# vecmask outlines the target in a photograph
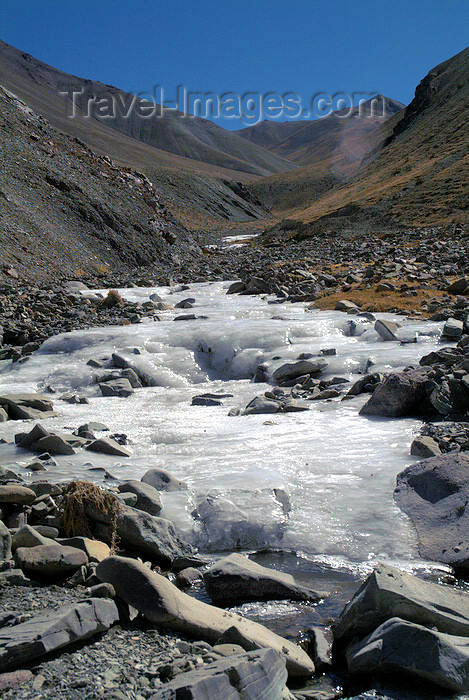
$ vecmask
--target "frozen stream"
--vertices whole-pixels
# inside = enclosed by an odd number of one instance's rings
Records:
[[[278,357],[291,362],[304,352],[316,354],[322,349],[336,348],[336,356],[326,357],[329,365],[322,377],[343,376],[354,380],[370,366],[374,372],[415,364],[440,341],[441,324],[406,320],[398,316],[402,338],[418,335],[418,343],[382,342],[369,321],[334,311],[308,311],[303,303],[274,305],[259,297],[225,295],[229,283],[195,284],[185,291],[169,288],[120,290],[125,299],[144,302],[155,292],[171,305],[187,297],[196,298],[195,308],[161,311],[161,321],[73,332],[51,338],[24,364],[0,363],[2,392],[43,392],[49,384],[57,393],[53,397],[58,416],[44,421],[49,430],[73,429],[93,419],[107,423],[112,433],[127,433],[133,457],[118,459],[80,450],[73,457],[57,457],[58,468],[34,475],[23,468],[33,459],[31,453],[6,445],[0,446],[0,462],[13,465],[27,479],[65,480],[78,477],[103,482],[102,473],[89,471],[91,465],[105,468],[118,479],[140,478],[149,467],[165,468],[188,483],[189,490],[165,495],[163,515],[173,520],[183,535],[201,548],[214,551],[268,547],[296,551],[333,567],[362,573],[379,559],[410,570],[421,565],[411,522],[395,506],[392,495],[397,473],[414,460],[408,450],[420,421],[409,419],[371,419],[357,415],[368,395],[349,400],[312,401],[309,412],[228,417],[230,407],[244,406],[255,396],[263,393],[269,386],[250,381],[257,364]],[[102,372],[87,365],[88,359],[109,357],[113,351],[126,355],[155,385],[136,390],[130,398],[102,398],[94,378]],[[215,407],[191,406],[191,397],[205,392],[234,394]],[[0,436],[11,440],[16,432],[29,430],[33,422],[10,421],[0,426]],[[89,398],[90,405],[71,405],[56,398],[69,389]],[[190,312],[207,318],[174,322],[174,316]],[[198,506],[202,519],[195,521],[190,513]],[[350,321],[359,323],[354,336],[350,336]],[[379,318],[394,318],[382,313]]]

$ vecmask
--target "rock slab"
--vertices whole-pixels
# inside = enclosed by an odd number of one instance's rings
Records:
[[[86,639],[97,633],[105,631],[119,619],[118,609],[112,600],[92,598],[83,602],[46,613],[20,624],[0,629],[0,671],[14,669],[38,657],[61,648],[75,642]]]
[[[207,665],[200,669],[181,674],[167,684],[158,692],[152,696],[153,700],[177,700],[182,697],[192,700],[212,700],[216,698],[228,698],[232,700],[281,700],[287,677],[284,659],[271,649],[262,649],[256,651],[232,655]]]

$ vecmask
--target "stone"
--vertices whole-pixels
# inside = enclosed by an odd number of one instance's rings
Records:
[[[8,414],[6,410],[2,407],[0,407],[0,423],[9,421],[8,420]]]
[[[453,318],[449,318],[445,324],[442,332],[442,336],[451,340],[458,339],[462,336],[464,327],[463,321],[458,320]]]
[[[194,700],[209,700],[225,698],[231,700],[282,700],[287,676],[284,659],[272,649],[261,649],[255,651],[231,655],[194,670],[180,674],[174,679],[164,684],[155,697],[159,700],[176,700],[183,698]]]
[[[348,300],[340,300],[336,303],[335,310],[347,312],[352,311],[358,311],[357,305],[353,302]]]
[[[361,641],[350,645],[346,652],[348,671],[353,674],[375,674],[379,673],[394,674],[404,673],[408,676],[413,676],[415,680],[423,680],[442,687],[456,693],[460,693],[469,690],[469,638],[442,633],[411,622],[405,621],[397,617],[393,617],[385,622]]]
[[[203,580],[203,574],[197,569],[193,567],[188,567],[177,573],[175,580],[175,584],[182,590],[190,588],[195,582]]]
[[[469,286],[469,282],[464,278],[460,278],[447,287],[447,292],[453,294],[464,294]]]
[[[102,396],[109,397],[126,397],[130,396],[135,392],[128,378],[122,377],[109,381],[100,383],[99,386]]]
[[[25,575],[21,569],[13,568],[0,573],[0,584],[4,585],[26,587],[34,587],[38,584]]]
[[[185,554],[192,555],[192,547],[177,536],[174,526],[170,521],[124,505],[117,518],[117,530],[121,546],[140,553],[160,565],[169,568],[174,559]],[[106,537],[107,527],[97,527],[96,534]]]
[[[394,341],[398,339],[396,333],[399,327],[395,322],[383,320],[375,320],[374,328],[383,340],[388,341]]]
[[[469,636],[469,593],[446,586],[425,581],[386,564],[379,564],[357,591],[352,599],[345,607],[332,629],[335,641],[349,640],[355,637],[362,637],[371,632],[388,619],[396,616],[414,623],[436,627],[439,631],[458,636]]]
[[[144,482],[136,480],[128,480],[118,486],[119,492],[129,492],[134,493],[137,497],[135,505],[137,509],[142,510],[152,515],[159,515],[162,509],[162,504],[158,490],[153,486]]]
[[[15,688],[26,683],[32,683],[34,679],[33,673],[29,670],[20,670],[16,671],[10,672],[0,674],[0,691],[5,691],[10,689]]]
[[[27,621],[12,627],[8,627],[0,629],[0,671],[14,669],[43,655],[61,648],[73,643],[87,639],[94,635],[110,628],[119,618],[117,607],[114,601],[100,598],[91,598],[82,602],[39,615]]]
[[[74,448],[61,436],[53,434],[49,434],[49,435],[42,437],[31,446],[32,449],[39,452],[48,452],[52,455],[71,455],[75,454]]]
[[[110,549],[108,545],[100,540],[96,540],[85,537],[73,537],[60,539],[59,543],[63,546],[72,547],[82,550],[86,555],[89,562],[99,562],[106,558],[110,555]]]
[[[7,560],[11,559],[12,555],[11,545],[12,539],[9,530],[4,523],[0,519],[0,560]]]
[[[0,404],[6,411],[10,419],[19,420],[44,417],[48,417],[56,415],[53,411],[53,402],[45,396],[38,394],[18,394],[14,395],[0,395]]]
[[[285,599],[316,602],[325,596],[296,583],[293,576],[264,567],[237,553],[233,553],[217,562],[204,573],[204,579],[206,590],[214,604],[225,606],[236,605],[240,603],[257,600],[278,600]]]
[[[260,397],[255,397],[252,401],[247,404],[246,408],[241,411],[241,415],[250,415],[261,414],[278,413],[282,409],[282,405],[279,401],[267,398],[263,396],[258,396]]]
[[[17,441],[18,447],[28,449],[40,439],[49,435],[49,433],[43,426],[38,423],[34,426],[30,432],[24,435]],[[15,435],[15,440],[21,436]]]
[[[314,673],[314,664],[305,652],[299,647],[262,626],[235,613],[220,609],[197,600],[182,592],[168,580],[137,561],[117,556],[112,556],[100,563],[96,570],[96,574],[101,581],[110,583],[115,587],[117,594],[129,604],[140,611],[150,622],[193,639],[206,641],[211,644],[217,643],[222,634],[233,625],[240,630],[241,637],[257,648],[271,648],[280,653],[286,661],[287,669],[291,676],[304,677]]]
[[[369,399],[360,410],[359,415],[376,415],[390,417],[398,417],[422,414],[422,405],[427,396],[426,389],[426,376],[417,370],[411,370],[406,372],[392,373],[380,384],[376,388]]]
[[[246,290],[246,285],[244,282],[240,281],[234,281],[229,287],[226,293],[227,294],[233,294],[241,292]]]
[[[35,501],[36,495],[33,490],[25,486],[18,484],[7,484],[5,485],[0,485],[0,503],[9,503],[17,505],[30,505]]]
[[[63,546],[55,543],[51,545],[40,545],[33,547],[21,547],[16,550],[14,557],[16,566],[24,570],[27,574],[49,576],[72,574],[83,565],[88,563],[88,558],[83,551],[74,547]]]
[[[188,487],[186,482],[179,480],[167,471],[160,469],[150,469],[141,477],[141,482],[149,484],[159,491],[169,491],[186,490]]]
[[[317,673],[326,673],[332,669],[332,635],[330,629],[315,626],[310,629],[311,637],[311,655],[313,659]]]
[[[191,401],[191,405],[196,406],[217,406],[222,405],[222,401],[218,399],[213,398],[200,395],[201,396],[194,396]]]
[[[292,380],[303,375],[316,375],[323,371],[328,365],[327,361],[321,357],[306,360],[302,360],[292,363],[286,363],[277,368],[273,373],[273,379],[278,383],[288,380]]]
[[[100,453],[118,456],[124,456],[128,457],[132,454],[124,447],[111,438],[100,438],[95,440],[85,448],[88,450]]]
[[[464,453],[454,454],[450,453],[421,461],[408,467],[397,476],[397,485],[393,495],[398,505],[410,518],[417,532],[419,540],[419,550],[422,557],[447,564],[463,572],[469,573],[469,459]]]
[[[418,456],[423,458],[427,458],[442,454],[440,448],[437,442],[432,438],[428,436],[419,436],[413,440],[410,451],[410,455]]]
[[[28,525],[24,525],[23,527],[19,528],[12,538],[12,551],[15,552],[20,547],[34,547],[40,545],[48,545],[55,544],[54,540],[42,535],[34,528]]]

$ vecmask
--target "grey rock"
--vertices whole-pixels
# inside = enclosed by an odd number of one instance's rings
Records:
[[[35,501],[36,495],[34,491],[28,487],[17,484],[6,484],[4,485],[0,485],[0,503],[9,503],[17,505],[30,505]]]
[[[310,629],[311,635],[311,642],[312,650],[311,654],[316,668],[316,672],[323,673],[330,671],[332,666],[332,635],[331,630],[316,626],[315,626]]]
[[[51,545],[40,545],[32,547],[21,547],[16,550],[14,558],[16,566],[29,574],[46,576],[63,575],[74,572],[83,565],[88,563],[88,559],[85,553],[79,549],[54,543]]]
[[[399,327],[395,322],[383,320],[375,320],[374,328],[383,340],[388,341],[393,341],[397,340],[396,333]]]
[[[152,696],[153,700],[176,700],[182,697],[193,700],[212,700],[216,698],[228,698],[232,700],[282,700],[287,676],[285,661],[280,655],[271,649],[263,649],[255,651],[232,655],[206,665],[202,668],[180,674],[174,679],[165,684],[156,694]]]
[[[442,336],[449,339],[458,339],[462,336],[464,327],[463,321],[458,320],[453,318],[449,318],[445,324],[442,332]]]
[[[38,423],[34,426],[30,432],[22,436],[16,435],[14,439],[21,438],[17,442],[18,446],[22,448],[28,449],[40,439],[49,435],[49,433],[43,426]]]
[[[361,637],[373,631],[379,625],[388,619],[396,616],[417,624],[433,626],[442,632],[459,636],[469,636],[469,594],[447,586],[425,581],[385,564],[379,564],[357,591],[351,601],[347,604],[333,627],[334,640],[351,639],[356,636]]]
[[[398,475],[394,497],[398,505],[411,519],[416,529],[419,540],[419,549],[421,556],[448,564],[462,571],[469,572],[469,458],[463,454],[454,454],[450,453],[421,461],[410,466]]]
[[[188,487],[186,482],[179,480],[167,471],[160,469],[150,469],[141,477],[141,482],[149,484],[159,491],[169,491],[186,490]]]
[[[124,377],[105,382],[99,384],[99,386],[102,396],[111,397],[126,397],[131,396],[134,392],[131,383],[128,378]]]
[[[282,404],[278,401],[271,399],[269,399],[263,396],[259,396],[254,398],[241,412],[242,415],[266,414],[271,413],[278,413],[282,408]]]
[[[269,569],[258,564],[239,554],[234,553],[217,562],[204,573],[204,581],[207,592],[214,603],[227,606],[255,600],[275,600],[285,599],[316,602],[325,596],[298,584],[291,575]]]
[[[4,523],[0,519],[0,560],[7,560],[11,559],[12,553],[11,547],[11,543],[12,539],[9,530]]]
[[[372,674],[380,673],[395,674],[405,673],[417,680],[422,680],[435,684],[451,691],[460,693],[469,690],[469,638],[442,633],[411,622],[405,621],[397,617],[393,617],[385,622],[363,640],[349,646],[346,653],[349,673]]]
[[[6,410],[2,407],[0,407],[0,423],[7,422],[8,420],[8,414]]]
[[[447,291],[452,294],[464,294],[467,289],[469,282],[464,278],[460,278],[452,283],[452,284],[448,286]]]
[[[358,311],[357,305],[353,302],[348,300],[340,300],[336,303],[335,310],[347,312],[352,311]]]
[[[45,654],[64,647],[72,643],[87,639],[97,633],[105,631],[119,619],[116,605],[112,600],[98,599],[90,599],[83,602],[40,615],[20,624],[0,630],[0,671],[19,667]]]
[[[48,452],[52,455],[71,455],[75,454],[74,448],[61,436],[53,434],[49,434],[49,435],[42,437],[31,446],[32,449],[39,452]]]
[[[328,365],[327,361],[320,357],[307,360],[302,360],[292,363],[286,363],[277,368],[273,373],[273,379],[279,383],[287,380],[291,380],[306,374],[316,375],[323,371]]]
[[[136,494],[137,498],[135,505],[137,509],[142,510],[152,515],[159,515],[162,509],[161,499],[158,490],[154,487],[144,482],[136,480],[128,480],[117,487],[120,492],[130,492]]]
[[[88,450],[96,452],[101,453],[119,456],[124,456],[128,457],[132,454],[124,447],[111,438],[100,438],[95,440],[85,448]]]
[[[364,405],[360,411],[360,415],[375,415],[391,417],[398,417],[412,415],[418,415],[422,412],[421,405],[426,397],[426,376],[417,370],[411,370],[407,372],[391,373],[382,383],[378,385],[368,401]]]
[[[421,436],[414,439],[411,446],[410,453],[411,455],[418,456],[423,458],[427,458],[442,454],[440,448],[437,442],[432,438],[428,436]]]
[[[34,547],[40,545],[48,545],[55,544],[54,540],[42,535],[34,528],[28,525],[24,525],[23,527],[19,528],[12,538],[12,551],[15,552],[20,547]]]
[[[56,415],[53,411],[53,402],[46,397],[40,394],[9,394],[0,396],[0,404],[6,411],[10,419],[17,420],[46,417]]]
[[[286,659],[287,669],[292,676],[308,676],[314,673],[314,664],[304,651],[292,643],[268,630],[264,627],[237,614],[220,609],[197,600],[180,591],[165,578],[154,572],[140,562],[122,557],[112,556],[100,563],[95,571],[99,579],[114,585],[117,594],[130,605],[137,609],[149,620],[159,627],[164,627],[189,637],[206,641],[212,644],[217,642],[222,634],[233,625],[239,628],[241,637],[246,639],[257,648],[271,648],[278,652]]]

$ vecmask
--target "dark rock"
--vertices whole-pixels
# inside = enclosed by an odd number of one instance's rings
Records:
[[[383,383],[379,384],[367,402],[360,411],[360,415],[374,415],[392,417],[397,417],[421,414],[423,401],[427,398],[426,385],[426,375],[418,370],[390,374]]]

